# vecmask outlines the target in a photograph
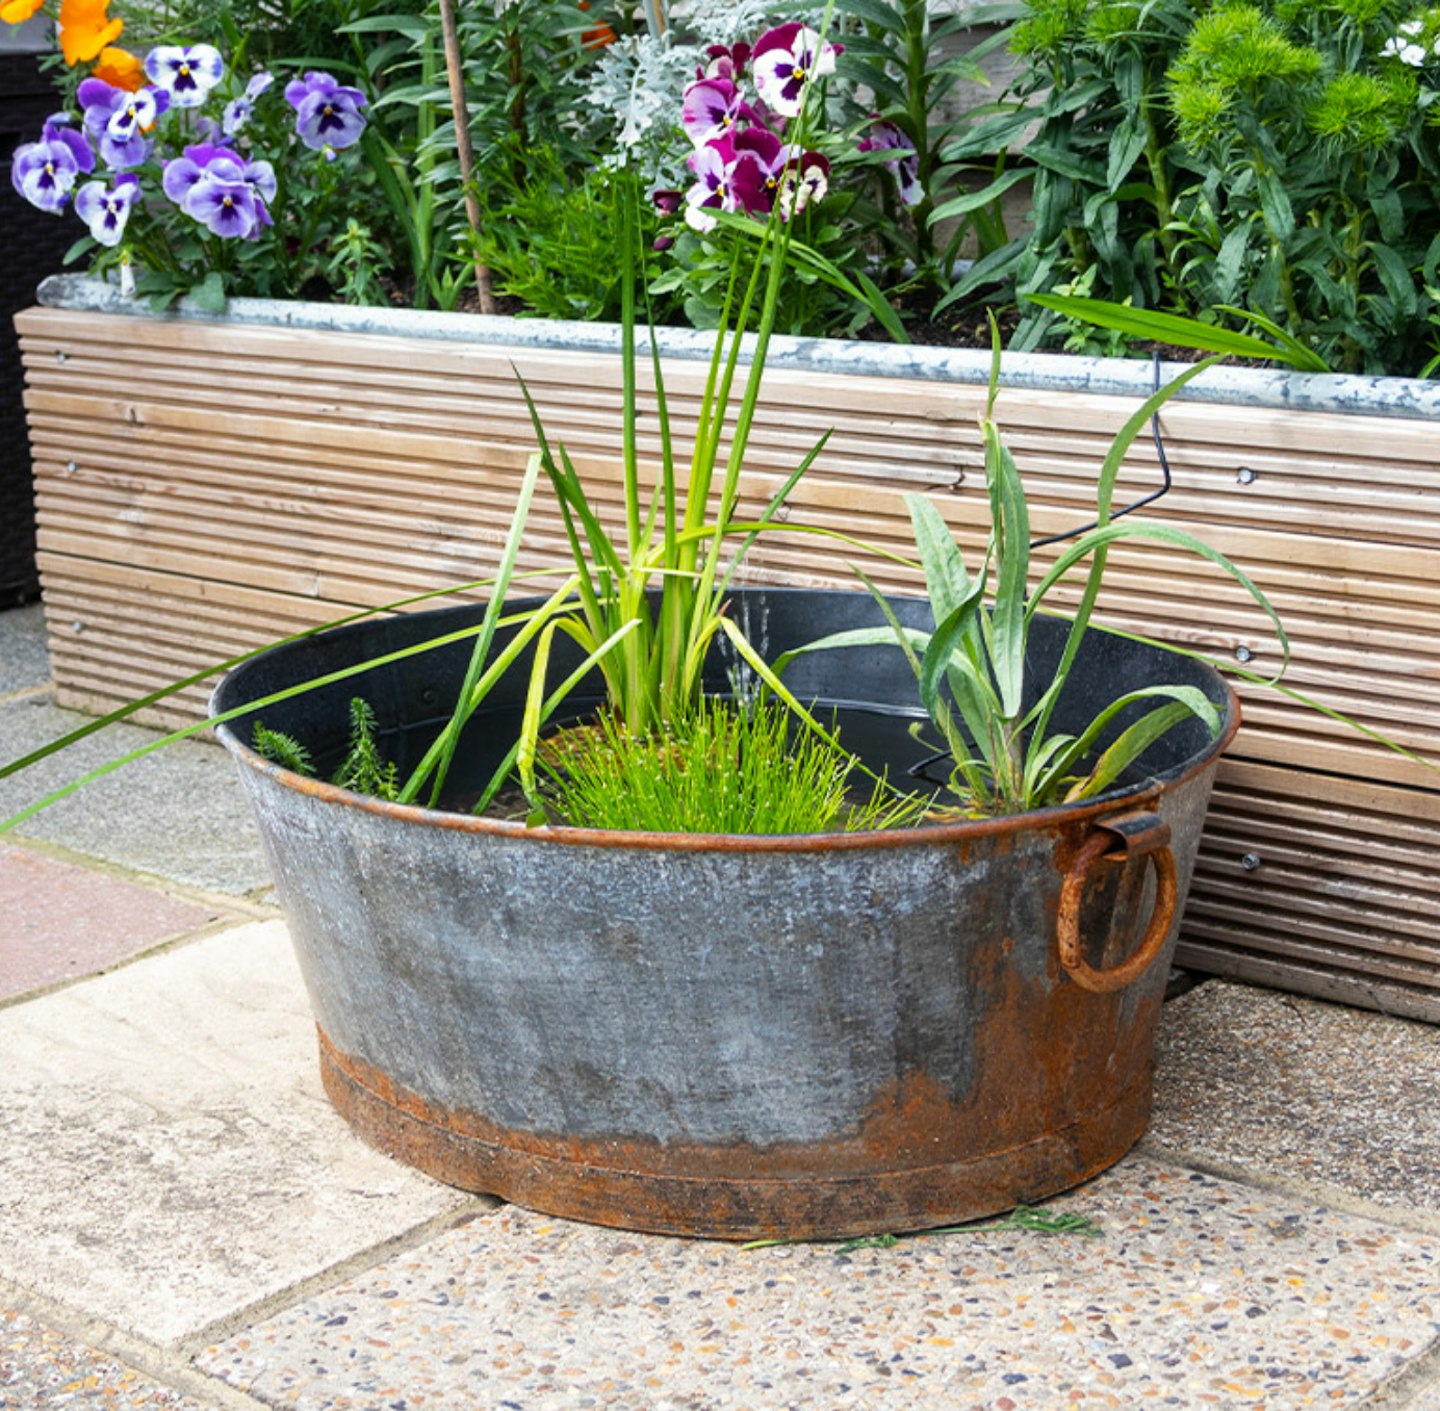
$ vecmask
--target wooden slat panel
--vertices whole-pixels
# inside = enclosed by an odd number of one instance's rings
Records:
[[[534,436],[513,373],[522,370],[554,435],[577,456],[606,523],[620,523],[618,358],[377,336],[347,338],[338,365],[332,335],[184,322],[146,323],[144,372],[135,363],[133,321],[34,309],[20,316],[39,497],[41,567],[62,700],[102,710],[191,670],[360,608],[493,571]],[[1285,617],[1295,653],[1288,683],[1430,758],[1440,757],[1440,507],[1432,422],[1171,402],[1161,417],[1176,487],[1148,514],[1202,536],[1257,578]],[[1179,952],[1186,963],[1440,1020],[1440,788],[1435,774],[1272,692],[1242,686],[1247,724],[1221,771]],[[984,388],[771,368],[742,485],[742,511],[756,515],[823,431],[834,430],[821,460],[783,508],[793,520],[845,532],[904,555],[911,551],[904,492],[927,490],[972,559],[983,547],[987,518],[978,428]],[[1258,671],[1277,665],[1277,643],[1262,613],[1216,569],[1150,543],[1117,547],[1100,610],[1106,621],[1226,658],[1244,647]],[[1058,533],[1089,518],[1098,463],[1134,403],[1127,398],[1005,391],[999,415],[1032,497],[1036,535]],[[745,569],[749,580],[853,585],[848,550],[808,534],[766,536]],[[563,526],[543,491],[526,533],[523,566],[538,570],[564,561]],[[673,359],[665,368],[671,415],[683,441],[697,418],[705,367]],[[1142,437],[1121,476],[1121,501],[1155,485],[1154,448]],[[179,724],[202,712],[209,687],[194,687],[147,713],[152,723]],[[642,375],[641,456],[657,458],[656,419]],[[887,588],[914,590],[915,572],[880,561],[872,575]],[[1059,586],[1053,606],[1074,604],[1079,582]]]

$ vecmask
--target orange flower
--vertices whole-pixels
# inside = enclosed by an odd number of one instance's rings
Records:
[[[107,12],[109,0],[61,0],[59,23],[59,36],[62,52],[67,63],[72,66],[96,59],[103,49],[113,44],[123,30],[123,21],[119,19],[108,19]]]
[[[98,61],[92,71],[92,75],[116,88],[134,92],[144,86],[146,79],[141,60],[125,49],[113,46],[108,46],[101,51]]]
[[[583,47],[588,48],[602,47],[617,42],[617,35],[609,24],[603,21],[596,26],[584,31],[581,36]],[[582,11],[587,11],[591,8],[589,0],[579,0],[578,8]]]
[[[0,21],[11,24],[20,24],[31,18],[43,7],[45,0],[0,0]]]

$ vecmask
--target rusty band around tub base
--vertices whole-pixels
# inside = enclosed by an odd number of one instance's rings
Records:
[[[322,1081],[332,1104],[365,1142],[445,1183],[502,1199],[540,1212],[599,1225],[651,1233],[734,1240],[767,1238],[830,1239],[943,1226],[983,1218],[1072,1188],[1118,1161],[1143,1134],[1151,1106],[1151,1075],[1148,1066],[1112,1106],[1024,1144],[974,1159],[888,1170],[809,1175],[735,1175],[735,1151],[722,1152],[726,1174],[660,1172],[575,1158],[573,1141],[556,1142],[551,1152],[532,1133],[517,1134],[516,1146],[463,1129],[469,1123],[397,1085],[372,1066],[339,1052],[318,1027]],[[815,1166],[823,1170],[824,1152],[816,1151]]]

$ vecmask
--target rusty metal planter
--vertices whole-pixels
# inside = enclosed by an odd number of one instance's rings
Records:
[[[1149,1113],[1152,1039],[1217,758],[1239,722],[1233,692],[1207,668],[1118,637],[1092,633],[1055,724],[1146,681],[1193,681],[1227,709],[1227,730],[1213,743],[1199,726],[1176,731],[1147,755],[1145,780],[1091,802],[1014,817],[879,834],[788,837],[652,835],[524,826],[366,799],[265,763],[227,726],[219,734],[241,766],[317,1017],[323,1078],[334,1104],[366,1139],[443,1180],[573,1218],[639,1229],[730,1238],[850,1235],[968,1220],[1067,1188],[1117,1160],[1141,1134]],[[464,672],[464,644],[408,659],[264,709],[265,724],[301,738],[321,760],[339,750],[348,697],[363,694],[378,712],[386,751],[405,768],[429,742]],[[466,624],[479,610],[467,607],[363,624],[264,654],[227,678],[215,695],[217,712]],[[859,649],[800,658],[791,669],[798,694],[839,705],[865,732],[876,759],[904,762],[915,685],[895,651]],[[879,616],[866,594],[754,589],[740,596],[753,635],[770,653]],[[522,672],[466,731],[460,792],[484,778],[513,737]],[[1037,641],[1040,670],[1060,631],[1046,625]],[[901,615],[922,626],[922,604],[897,599]],[[710,686],[725,690],[725,662],[714,661]]]

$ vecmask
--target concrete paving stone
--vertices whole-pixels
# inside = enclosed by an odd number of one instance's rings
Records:
[[[1210,981],[1165,1006],[1157,1038],[1156,1103],[1147,1141],[1150,1148],[1184,1152],[1244,1170],[1328,1182],[1370,1202],[1440,1214],[1440,1028],[1282,993],[1220,981]]]
[[[382,1156],[359,1141],[326,1101],[319,1082],[314,1025],[283,925],[270,921],[239,926],[0,1013],[0,1278],[154,1342],[174,1342],[465,1203],[466,1197]]]
[[[187,740],[168,746],[93,783],[19,825],[17,835],[59,844],[73,851],[195,887],[233,895],[247,895],[270,885],[259,840],[229,757],[215,744]],[[125,725],[110,727],[20,773],[0,781],[0,820],[100,765],[158,737],[153,731]],[[47,698],[37,697],[0,703],[0,760],[16,759],[84,724],[89,717],[56,708]]]
[[[270,1405],[314,1411],[479,1407],[531,1411],[620,1406],[629,1411],[921,1408],[949,1411],[1053,1411],[1057,1408],[1354,1408],[1440,1336],[1440,1241],[1135,1155],[1050,1208],[1089,1216],[1102,1227],[1098,1239],[1006,1230],[925,1237],[845,1254],[834,1244],[745,1250],[732,1245],[635,1235],[570,1223],[502,1206],[199,1354],[198,1367]]]
[[[36,605],[0,611],[0,698],[25,690],[42,686],[50,682],[51,672],[42,606]]]
[[[63,1408],[168,1408],[172,1411],[207,1411],[203,1404],[171,1388],[164,1387],[126,1365],[15,1310],[0,1308],[0,1411],[59,1411]]]
[[[107,874],[53,859],[27,848],[0,844],[0,1000],[99,971],[174,937],[198,929],[216,920],[222,913]]]

